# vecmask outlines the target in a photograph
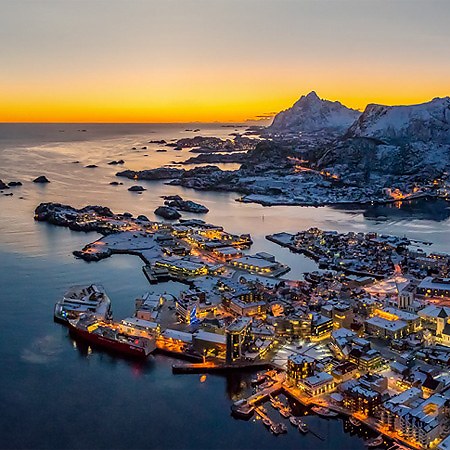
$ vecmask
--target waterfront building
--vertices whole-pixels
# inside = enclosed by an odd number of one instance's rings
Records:
[[[353,382],[348,388],[343,391],[344,396],[343,405],[351,411],[360,413],[367,417],[376,415],[382,402],[382,397],[380,393],[358,382]]]
[[[444,413],[448,403],[448,399],[440,394],[435,394],[427,399],[419,401],[416,407],[405,408],[400,415],[399,428],[399,434],[408,441],[418,444],[423,448],[430,448],[436,445],[443,430]]]
[[[223,334],[214,333],[202,330],[197,330],[192,337],[193,348],[200,354],[212,353],[218,357],[225,358],[226,348],[226,336]]]
[[[330,392],[335,389],[336,385],[333,376],[325,372],[319,372],[314,375],[298,380],[297,387],[307,395],[312,397]]]
[[[160,332],[160,325],[155,322],[142,319],[135,317],[130,317],[122,320],[119,324],[119,331],[129,335],[145,337],[149,338],[153,336],[158,336]]]
[[[159,315],[160,308],[164,303],[165,299],[160,293],[147,292],[143,296],[136,299],[135,302],[135,314],[138,319],[149,321],[156,321]]]
[[[198,289],[192,289],[181,292],[179,297],[176,301],[176,313],[180,320],[188,324],[195,321],[214,315],[217,308],[217,304],[213,304],[206,298],[206,292]]]
[[[193,261],[189,259],[161,259],[155,262],[155,267],[161,267],[165,268],[171,272],[186,277],[202,276],[207,275],[208,271],[208,267],[203,263]]]
[[[298,384],[298,380],[306,378],[314,375],[316,364],[314,359],[305,355],[294,354],[289,356],[287,363],[287,369],[286,373],[288,379],[296,385]]]
[[[175,353],[183,353],[187,351],[192,345],[193,337],[191,333],[184,332],[177,330],[170,329],[166,329],[159,334],[156,340],[157,348],[163,350]]]
[[[381,404],[379,419],[382,426],[386,427],[388,431],[397,431],[400,427],[400,418],[402,413],[419,399],[421,394],[421,390],[415,387],[410,387],[410,388],[397,395],[393,396]]]
[[[222,247],[216,248],[213,250],[213,254],[221,260],[225,262],[229,262],[230,261],[234,258],[241,258],[243,255],[242,251],[236,248],[231,246],[226,246],[228,247]]]
[[[268,274],[277,271],[281,267],[279,263],[256,255],[252,256],[249,255],[229,261],[231,265],[239,269],[246,270],[253,272],[264,274]]]
[[[231,363],[238,360],[242,357],[244,349],[245,340],[250,328],[251,323],[251,319],[247,317],[241,317],[234,320],[226,329],[226,362]]]

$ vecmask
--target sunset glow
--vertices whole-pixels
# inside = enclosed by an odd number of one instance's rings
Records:
[[[239,1],[132,1],[60,2],[45,0],[21,3],[2,0],[3,13],[0,17],[2,68],[0,73],[1,121],[181,122],[186,121],[242,121],[272,114],[288,107],[302,95],[314,89],[323,98],[338,100],[350,107],[363,109],[367,103],[406,104],[425,102],[434,97],[448,95],[450,84],[449,42],[445,30],[447,4],[438,1],[427,3],[426,11],[420,2],[385,2]]]

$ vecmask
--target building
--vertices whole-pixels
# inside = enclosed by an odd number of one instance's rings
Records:
[[[251,324],[251,319],[247,317],[240,317],[232,322],[226,329],[226,362],[231,363],[242,358],[243,353],[244,349],[245,340]]]
[[[302,379],[298,379],[297,387],[307,395],[311,397],[327,393],[333,390],[336,385],[333,376],[325,372],[320,372],[312,376]]]
[[[425,277],[419,284],[417,288],[417,294],[424,297],[433,297],[450,298],[450,278],[443,278]]]
[[[280,264],[273,260],[267,259],[256,255],[254,256],[244,256],[240,258],[234,259],[230,261],[230,264],[236,268],[253,272],[264,274],[269,274],[274,272],[280,268]]]
[[[390,398],[383,403],[380,409],[380,424],[385,427],[391,432],[400,429],[400,418],[402,413],[419,399],[421,394],[421,390],[415,387],[411,387],[403,392]]]
[[[314,375],[315,368],[316,364],[314,359],[307,356],[303,355],[294,354],[294,355],[289,356],[287,363],[287,378],[296,385],[298,384],[298,380],[307,378]]]
[[[354,318],[353,308],[349,304],[343,303],[339,303],[334,306],[332,314],[333,324],[335,329],[344,328],[350,329],[352,323]]]
[[[322,339],[330,336],[330,335],[333,330],[333,319],[319,314],[314,314],[312,320],[311,339]]]
[[[382,358],[381,354],[377,351],[372,349],[367,351],[363,351],[355,346],[350,352],[348,357],[349,361],[357,365],[359,370],[367,372],[377,370],[382,364]]]
[[[160,308],[164,304],[165,298],[161,294],[157,293],[153,293],[146,292],[143,296],[136,299],[135,302],[135,307],[136,311],[135,314],[138,319],[149,321],[156,321],[159,315]]]
[[[237,296],[231,298],[228,306],[231,311],[240,316],[251,316],[264,314],[267,310],[267,303],[264,301],[247,302],[240,300]]]
[[[399,290],[398,294],[397,303],[397,307],[400,309],[404,309],[408,310],[413,304],[415,300],[416,291],[416,287],[413,283],[409,282],[403,289]]]
[[[391,307],[387,307],[382,309],[376,309],[374,312],[375,316],[370,318],[366,322],[366,333],[386,339],[398,339],[408,335],[409,334],[415,332],[421,328],[421,321],[419,316],[406,311]]]
[[[430,305],[417,312],[422,322],[423,327],[436,331],[436,334],[441,334],[445,324],[450,316],[450,308],[443,306]]]
[[[190,289],[180,293],[179,297],[176,301],[176,313],[180,320],[189,324],[209,316],[213,316],[217,308],[217,306],[206,299],[206,292],[196,289]]]
[[[389,320],[378,316],[370,318],[366,320],[366,332],[371,335],[379,337],[385,339],[398,339],[403,337],[407,335],[408,324],[400,320]]]
[[[208,267],[203,263],[197,262],[187,259],[161,259],[155,262],[155,266],[165,268],[171,272],[175,273],[175,274],[187,277],[202,276],[208,274]]]
[[[444,414],[448,402],[447,398],[439,394],[436,394],[425,400],[418,400],[417,406],[405,409],[400,415],[399,427],[398,432],[402,437],[411,442],[416,443],[423,448],[430,448],[436,445],[443,430]]]
[[[225,358],[226,348],[226,336],[222,334],[214,333],[202,330],[197,330],[193,335],[192,339],[193,347],[199,354],[203,354],[212,353],[216,356]]]
[[[344,398],[343,405],[351,411],[359,413],[365,416],[372,416],[376,415],[382,402],[382,397],[380,393],[363,385],[359,382],[350,385],[347,389],[344,390]]]
[[[277,336],[287,336],[298,337],[303,339],[307,339],[311,337],[312,325],[312,315],[308,314],[304,314],[300,315],[294,314],[295,315],[284,317],[279,317],[274,319],[273,323],[275,330]]]
[[[339,384],[348,381],[357,377],[359,372],[357,365],[349,361],[346,361],[333,368],[331,374],[334,378],[337,384]]]

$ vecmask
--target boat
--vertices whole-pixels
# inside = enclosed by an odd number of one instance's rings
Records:
[[[299,419],[297,417],[293,416],[292,415],[289,419],[290,423],[294,426],[298,426],[299,424]]]
[[[271,419],[265,418],[263,418],[263,423],[266,427],[270,428],[272,424],[273,423],[269,420]]]
[[[115,324],[102,322],[92,315],[83,315],[76,319],[71,319],[68,321],[70,333],[75,337],[77,337],[91,344],[125,355],[141,358],[145,358],[156,349],[156,344],[154,340],[138,336],[134,336],[119,332]]]
[[[254,413],[254,409],[252,405],[248,403],[249,402],[245,399],[241,399],[232,404],[231,408],[232,414],[236,417],[245,419],[249,419],[253,414]]]
[[[338,413],[331,410],[325,407],[317,406],[315,406],[311,408],[313,412],[323,417],[337,417],[338,415]]]
[[[289,409],[285,407],[281,407],[279,411],[281,415],[285,418],[289,418],[291,415],[291,413]]]
[[[383,436],[381,435],[380,435],[375,438],[371,440],[370,440],[366,443],[368,447],[374,448],[372,447],[377,447],[383,444],[384,440]]]
[[[281,431],[278,424],[273,423],[273,424],[270,425],[270,430],[273,434],[277,435],[281,433]]]
[[[281,433],[287,433],[287,428],[285,424],[281,423],[279,424],[278,424],[281,431]]]
[[[252,385],[258,385],[266,381],[266,377],[267,378],[265,374],[259,374],[257,377],[252,379],[251,382]]]
[[[354,426],[357,427],[361,426],[361,422],[359,420],[352,416],[350,416],[349,419],[350,423]]]
[[[276,398],[270,397],[270,402],[272,406],[276,409],[280,409],[284,407],[283,403],[280,400]]]
[[[306,423],[300,420],[299,419],[298,427],[299,431],[305,434],[309,431],[309,429]]]

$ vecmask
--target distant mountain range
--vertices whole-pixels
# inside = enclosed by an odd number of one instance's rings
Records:
[[[267,129],[268,133],[281,138],[296,136],[300,143],[304,133],[330,134],[333,138],[328,146],[318,145],[314,156],[319,167],[337,167],[340,173],[352,174],[357,178],[370,178],[372,174],[387,175],[413,175],[428,179],[450,169],[450,97],[436,98],[426,103],[407,106],[389,106],[369,104],[362,113],[346,107],[340,103],[320,99],[315,92],[301,97],[291,108],[281,112],[275,116],[273,122]]]

